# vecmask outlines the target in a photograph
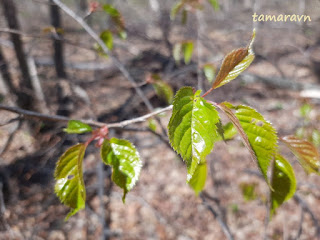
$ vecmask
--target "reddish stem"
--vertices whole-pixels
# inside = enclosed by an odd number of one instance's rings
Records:
[[[210,88],[206,93],[201,96],[203,97],[207,96],[210,92],[214,90],[213,88]]]

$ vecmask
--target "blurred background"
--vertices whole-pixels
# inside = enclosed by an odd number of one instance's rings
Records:
[[[154,109],[165,107],[171,102],[157,93],[148,79],[156,74],[174,92],[183,86],[191,86],[205,91],[210,88],[213,75],[217,72],[225,55],[235,48],[244,47],[249,43],[254,27],[257,31],[253,47],[256,57],[250,67],[234,81],[214,91],[206,98],[217,102],[228,101],[234,104],[246,104],[256,109],[270,121],[281,136],[292,134],[311,141],[320,149],[320,0],[314,0],[225,0],[211,1],[189,0],[175,15],[172,9],[180,2],[168,0],[122,0],[114,1],[66,0],[62,1],[98,34],[107,30],[113,35],[106,40],[114,58],[106,56],[87,32],[73,19],[51,1],[43,0],[0,0],[0,228],[0,239],[47,239],[51,240],[76,239],[252,239],[320,239],[320,176],[306,174],[290,152],[280,144],[285,156],[293,164],[298,183],[297,195],[280,208],[267,225],[269,188],[260,177],[258,169],[237,135],[232,141],[218,143],[208,158],[209,170],[207,183],[201,199],[186,183],[186,169],[183,162],[168,145],[162,130],[169,123],[170,111],[159,116],[161,122],[147,121],[125,130],[117,129],[110,132],[113,137],[129,139],[137,148],[144,163],[139,182],[128,195],[124,205],[121,200],[122,191],[110,181],[111,169],[101,163],[98,149],[93,145],[88,147],[84,161],[84,176],[87,193],[87,208],[64,222],[68,209],[61,204],[54,193],[54,166],[60,155],[71,145],[88,139],[88,135],[67,135],[63,130],[67,123],[31,119],[23,120],[21,115],[3,110],[5,105],[52,115],[61,115],[71,118],[92,119],[107,123],[118,122],[146,114],[150,111],[112,59],[117,58],[133,78]],[[312,21],[253,21],[253,13],[259,15],[307,15]],[[189,42],[193,47],[191,61],[178,61],[178,46]],[[121,13],[120,21],[116,21],[102,9],[103,4],[110,4]],[[210,66],[211,75],[204,72],[205,66]]]

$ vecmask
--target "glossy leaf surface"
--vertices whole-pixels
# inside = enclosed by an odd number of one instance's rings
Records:
[[[227,55],[223,61],[222,65],[218,74],[212,86],[213,89],[215,89],[222,86],[236,78],[241,73],[249,66],[254,59],[254,53],[252,47],[255,37],[255,32],[254,30],[253,35],[250,44],[245,48],[241,48],[234,50]]]
[[[273,167],[272,177],[272,181],[271,202],[271,215],[274,214],[275,210],[282,204],[293,196],[296,190],[296,181],[293,169],[289,162],[280,155],[276,155]]]
[[[277,135],[276,131],[273,127],[270,122],[266,121],[263,116],[254,109],[250,107],[242,105],[237,106],[233,106],[232,104],[225,102],[220,105],[227,115],[231,121],[237,129],[245,145],[248,149],[253,159],[257,161],[259,167],[268,184],[269,182],[267,175],[268,168],[272,159],[277,151]],[[232,112],[231,109],[235,109],[235,113]]]
[[[319,174],[320,162],[320,156],[318,151],[316,147],[311,143],[305,140],[300,139],[294,136],[286,136],[281,139],[290,149],[296,156],[298,159],[300,163],[307,173],[315,173]]]
[[[125,201],[126,194],[132,189],[138,180],[142,165],[139,154],[136,149],[129,141],[115,138],[111,138],[110,140],[106,139],[103,143],[101,150],[101,156],[104,163],[112,166],[113,170],[112,177],[113,182],[123,189],[124,192],[122,200]]]
[[[72,209],[68,215],[67,214],[66,220],[77,212],[85,207],[85,203],[86,195],[83,177],[82,163],[86,147],[85,144],[78,144],[69,148],[60,158],[56,165],[55,173],[54,174],[56,182],[55,187],[55,191],[61,202]]]
[[[88,132],[91,132],[92,130],[91,126],[88,125],[77,120],[70,120],[68,123],[67,129],[66,127],[64,130],[64,131],[70,134],[80,134]]]
[[[173,112],[168,127],[170,144],[177,153],[180,154],[187,165],[188,173],[187,181],[189,182],[193,175],[198,165],[198,164],[206,162],[206,157],[211,151],[214,145],[214,142],[217,137],[216,126],[219,120],[218,113],[212,105],[206,102],[200,95],[201,90],[194,93],[191,87],[182,87],[177,93],[173,102]]]

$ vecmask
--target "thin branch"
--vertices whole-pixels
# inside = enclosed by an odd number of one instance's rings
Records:
[[[89,119],[77,119],[69,118],[64,116],[56,115],[51,115],[43,114],[33,111],[26,110],[16,107],[7,106],[2,104],[0,104],[0,110],[3,110],[16,113],[20,115],[23,118],[31,119],[35,119],[44,121],[59,122],[63,122],[65,123],[71,120],[78,120],[94,127],[102,127],[106,126],[109,128],[117,128],[125,130],[125,126],[136,123],[144,122],[145,121],[149,118],[153,117],[163,112],[165,112],[171,110],[173,106],[171,105],[169,106],[152,112],[137,118],[132,119],[123,121],[116,123],[105,123],[96,121]]]
[[[55,40],[64,42],[66,44],[92,51],[96,51],[94,48],[87,46],[83,44],[79,43],[63,38],[59,37],[60,36],[56,34],[52,34],[52,36],[38,35],[29,34],[18,30],[7,28],[0,28],[0,32],[14,34],[19,35],[25,37],[32,38],[36,38],[44,40],[48,40],[52,41],[52,37]]]
[[[100,38],[94,31],[84,20],[68,7],[59,0],[52,0],[56,5],[60,7],[63,11],[76,21],[77,23],[81,25],[86,32],[97,42],[102,49],[104,53],[108,55],[115,65],[121,72],[134,88],[137,93],[147,107],[149,111],[153,111],[153,107],[140,88],[138,87],[136,82],[129,72],[121,62],[112,54],[104,43]]]
[[[202,204],[210,211],[216,220],[217,220],[221,227],[224,233],[228,240],[232,240],[234,239],[228,226],[223,220],[221,217],[207,201],[206,202],[205,195],[201,193],[200,192],[200,196],[202,200]]]
[[[114,56],[101,39],[90,26],[86,23],[84,19],[79,16],[67,6],[64,4],[59,0],[51,0],[59,7],[79,24],[80,24],[87,33],[96,41],[103,51],[104,53],[108,55],[114,64],[120,71],[123,75],[130,83],[135,90],[138,95],[142,100],[151,113],[154,109],[151,103],[147,97],[145,96],[143,92],[139,87],[134,79],[126,68],[120,61],[116,56]],[[156,121],[158,122],[161,128],[164,135],[166,135],[166,129],[163,127],[159,118],[155,116]]]
[[[204,87],[202,75],[201,68],[201,59],[203,51],[201,43],[200,36],[203,30],[203,25],[202,12],[199,10],[196,11],[197,27],[197,61],[198,59],[197,73],[198,89],[203,91]]]

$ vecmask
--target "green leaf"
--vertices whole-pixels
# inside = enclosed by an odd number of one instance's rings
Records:
[[[119,37],[123,40],[126,40],[127,38],[127,32],[123,30],[118,32]]]
[[[277,208],[286,201],[290,199],[294,194],[296,190],[296,181],[294,173],[292,167],[287,160],[280,155],[279,154],[275,156],[275,158],[273,167],[272,180],[272,187],[273,191],[271,191],[271,216],[273,215],[276,209]]]
[[[163,99],[168,103],[166,104],[171,104],[173,100],[173,91],[171,87],[168,83],[164,82],[158,74],[152,74],[151,77],[151,81],[156,93],[159,98]]]
[[[301,117],[308,118],[309,118],[309,116],[312,110],[312,108],[310,104],[304,104],[302,107],[301,105],[300,112]]]
[[[103,10],[112,17],[119,17],[120,15],[119,11],[110,4],[104,4],[103,6]]]
[[[173,50],[173,57],[177,64],[180,63],[181,58],[182,44],[180,43],[178,43],[174,45]]]
[[[156,121],[152,118],[148,120],[148,125],[149,129],[153,131],[154,133],[156,131],[157,125]]]
[[[320,170],[320,156],[318,151],[316,147],[311,143],[305,140],[300,139],[294,136],[286,136],[281,139],[289,148],[295,155],[298,159],[301,165],[308,174],[311,173],[316,173],[320,176],[319,168]]]
[[[216,73],[216,69],[214,65],[212,64],[205,64],[203,67],[203,69],[205,76],[210,84],[211,82],[212,84],[212,82],[214,79]]]
[[[218,0],[208,0],[211,5],[215,11],[218,11],[220,8]]]
[[[240,186],[244,200],[248,202],[248,201],[252,201],[256,199],[257,199],[258,195],[257,197],[256,188],[257,184],[255,183],[241,183]]]
[[[190,181],[189,180],[189,184],[195,192],[197,196],[203,189],[204,188],[207,176],[207,165],[206,163],[202,163],[198,165]]]
[[[184,56],[184,60],[185,64],[189,64],[190,61],[193,53],[193,50],[194,46],[192,41],[187,41],[189,42],[184,42],[182,45],[182,49]]]
[[[174,20],[179,11],[181,10],[184,5],[184,1],[182,0],[175,4],[171,10],[170,16],[171,20]]]
[[[320,145],[320,131],[319,131],[315,129],[312,131],[311,137],[312,141],[312,143],[317,147],[319,147]]]
[[[245,145],[248,149],[253,159],[257,161],[259,167],[267,183],[269,184],[267,173],[270,163],[277,151],[277,135],[276,131],[270,123],[264,119],[264,117],[254,109],[250,107],[242,105],[234,106],[229,103],[225,102],[220,105],[223,111],[225,111],[227,115],[231,121],[237,129]],[[235,115],[230,109],[236,109]]]
[[[206,156],[210,153],[213,148],[215,139],[217,137],[216,126],[219,120],[218,113],[212,105],[206,102],[207,101],[200,96],[200,89],[194,94],[191,87],[182,87],[177,93],[173,102],[173,110],[168,127],[170,144],[177,153],[180,154],[187,165],[188,173],[187,181],[190,181],[198,165],[206,161]]]
[[[92,130],[92,128],[88,125],[77,120],[70,120],[68,123],[68,124],[67,128],[65,128],[62,130],[70,134],[80,134],[93,131]]]
[[[223,126],[224,132],[224,136],[225,140],[230,140],[234,138],[234,137],[237,133],[237,131],[233,124],[230,122],[229,122]]]
[[[215,89],[222,86],[236,78],[241,73],[249,66],[254,59],[254,53],[252,47],[255,37],[255,30],[254,30],[250,44],[245,48],[241,48],[234,50],[227,55],[224,60],[221,67],[219,72],[212,86],[213,89]]]
[[[110,50],[112,50],[113,46],[113,36],[111,32],[112,31],[106,30],[100,33],[100,35],[101,40],[102,40],[108,48]]]
[[[71,210],[67,216],[66,220],[77,212],[85,207],[85,203],[86,195],[84,182],[83,177],[82,163],[86,147],[86,144],[78,144],[69,148],[60,158],[56,165],[54,176],[56,181],[55,186],[55,192],[59,198],[62,203],[71,208]]]
[[[142,167],[142,163],[139,154],[134,146],[129,141],[121,139],[113,138],[109,140],[105,139],[101,148],[101,156],[104,163],[113,167],[112,179],[114,183],[124,190],[123,198],[122,199],[125,203],[125,198],[127,193],[133,188],[137,181]]]

